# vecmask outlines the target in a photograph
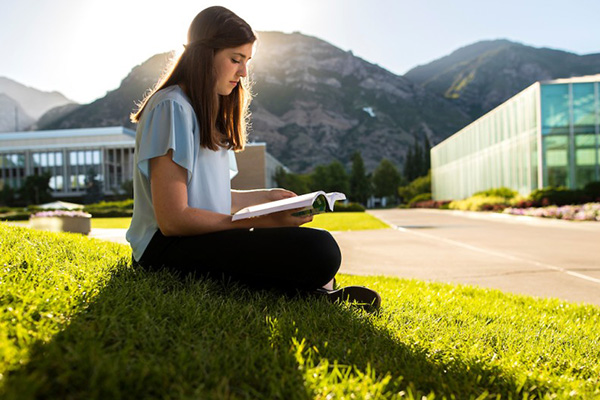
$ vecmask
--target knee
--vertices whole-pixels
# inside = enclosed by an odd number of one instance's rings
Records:
[[[313,269],[313,275],[316,281],[319,280],[318,285],[323,285],[330,281],[336,274],[340,268],[342,256],[341,255],[341,251],[336,241],[330,233],[324,230],[317,230],[313,229],[311,241],[308,245],[312,252],[313,261],[311,263]]]

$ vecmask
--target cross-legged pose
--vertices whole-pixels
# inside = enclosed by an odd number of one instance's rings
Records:
[[[134,168],[134,213],[126,238],[132,246],[134,262],[144,267],[166,268],[186,274],[232,279],[252,286],[269,287],[319,294],[333,300],[351,300],[379,307],[380,296],[366,287],[354,286],[334,290],[333,281],[341,263],[340,249],[332,236],[325,231],[300,226],[312,220],[311,216],[296,217],[291,210],[233,222],[231,214],[248,206],[296,196],[293,192],[283,189],[231,190],[230,180],[236,169],[234,151],[243,151],[246,140],[246,122],[250,96],[247,86],[247,70],[257,38],[251,27],[234,13],[222,7],[210,7],[199,13],[191,24],[184,52],[141,103],[131,119],[137,123]]]

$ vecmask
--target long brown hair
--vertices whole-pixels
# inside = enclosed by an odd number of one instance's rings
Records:
[[[237,47],[257,41],[256,35],[250,26],[233,12],[223,7],[215,6],[201,11],[193,20],[188,31],[188,41],[184,51],[139,105],[138,110],[130,116],[132,121],[138,123],[149,100],[157,91],[172,85],[180,85],[190,100],[199,124],[201,146],[215,151],[221,146],[240,151],[245,147],[249,104],[252,96],[249,87],[249,80],[244,77],[228,96],[217,95],[214,65],[214,56],[218,50]]]

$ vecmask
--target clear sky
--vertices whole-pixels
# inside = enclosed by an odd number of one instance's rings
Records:
[[[296,31],[323,39],[368,61],[379,65],[397,74],[403,74],[413,67],[432,61],[466,45],[482,40],[504,38],[536,47],[548,47],[583,54],[600,53],[600,1],[596,0],[410,0],[228,0],[221,1],[183,0],[0,0],[0,75],[44,91],[56,90],[77,102],[88,103],[116,88],[131,69],[156,53],[182,49],[188,26],[195,15],[205,7],[218,4],[229,8],[245,19],[255,30],[292,32]]]

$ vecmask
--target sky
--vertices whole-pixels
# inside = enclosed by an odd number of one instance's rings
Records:
[[[78,103],[89,103],[118,87],[121,81],[133,68],[157,53],[182,50],[189,25],[197,13],[208,6],[223,5],[243,18],[257,31],[298,32],[319,38],[399,75],[413,68],[446,55],[459,48],[482,40],[505,39],[536,47],[546,47],[582,54],[600,53],[600,0],[495,0],[245,0],[204,1],[194,0],[0,0],[0,75],[40,90],[58,91]]]

